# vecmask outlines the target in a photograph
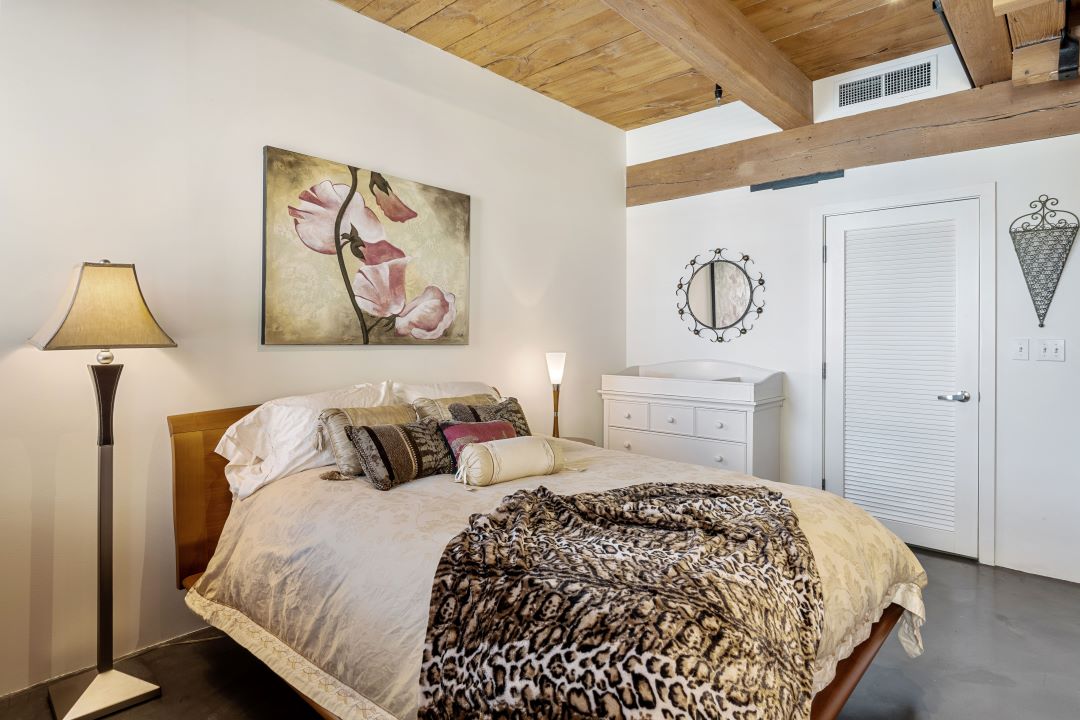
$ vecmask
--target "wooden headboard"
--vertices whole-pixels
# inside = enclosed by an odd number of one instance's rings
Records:
[[[190,587],[206,568],[215,549],[231,506],[232,497],[224,472],[226,460],[215,453],[214,449],[227,428],[258,406],[248,406],[171,416],[167,417],[171,438],[173,465],[174,528],[176,551],[176,586],[182,589]]]

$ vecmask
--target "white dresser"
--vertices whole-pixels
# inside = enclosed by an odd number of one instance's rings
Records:
[[[605,407],[604,446],[609,449],[622,450],[744,473],[771,480],[780,480],[780,412],[783,401],[782,374],[771,370],[722,361],[700,360],[633,366],[615,375],[603,375],[601,393]]]

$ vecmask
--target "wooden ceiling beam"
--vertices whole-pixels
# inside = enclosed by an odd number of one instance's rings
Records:
[[[996,16],[1003,17],[1008,14],[1046,2],[1048,0],[993,0],[992,4],[993,12]]]
[[[731,91],[750,106],[782,128],[792,128],[813,123],[813,94],[811,81],[749,21],[736,6],[727,0],[602,0],[610,7],[654,40],[670,50],[707,78]]]
[[[1059,61],[1060,41],[1056,40],[1018,47],[1014,52],[1012,79],[1015,84],[1033,84],[1057,79],[1059,71]]]
[[[1041,2],[1010,12],[1007,16],[1013,48],[1013,60],[1012,79],[1015,84],[1035,84],[1058,79],[1059,72],[1061,43],[1066,21],[1066,3],[1062,0],[1041,0]]]
[[[1065,23],[1065,3],[1061,0],[1042,0],[1038,4],[1009,13],[1007,17],[1013,48],[1015,49],[1052,40],[1060,40]]]
[[[1004,17],[997,17],[986,0],[941,0],[941,4],[953,33],[960,53],[975,85],[979,87],[1007,80],[1012,76],[1012,46],[1007,22]]]
[[[997,84],[843,118],[633,166],[627,168],[627,205],[633,206],[796,177],[1080,133],[1080,79],[1015,87],[1011,79]]]

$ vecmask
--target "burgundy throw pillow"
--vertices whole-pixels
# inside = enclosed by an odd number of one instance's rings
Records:
[[[450,448],[454,460],[455,468],[461,452],[466,445],[501,439],[514,438],[516,434],[514,427],[510,422],[503,420],[483,422],[457,422],[443,423],[440,428]]]

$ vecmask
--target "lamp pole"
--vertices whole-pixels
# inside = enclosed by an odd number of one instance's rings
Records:
[[[98,574],[98,627],[97,672],[102,673],[113,669],[113,449],[113,415],[116,392],[123,364],[111,365],[111,352],[106,357],[104,352],[99,355],[99,364],[87,365],[93,379],[97,402],[99,431],[98,436],[98,554],[97,562]]]

